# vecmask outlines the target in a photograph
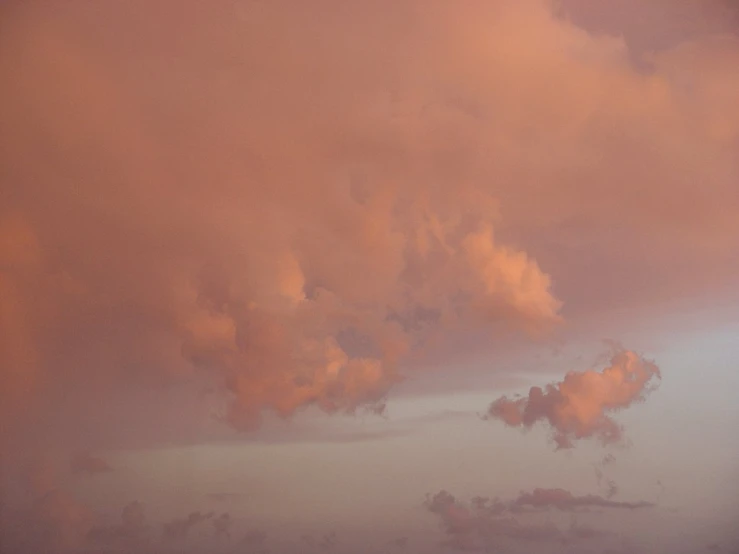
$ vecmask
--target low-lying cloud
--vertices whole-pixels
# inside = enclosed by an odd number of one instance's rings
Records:
[[[459,501],[452,495],[444,490],[427,499],[425,507],[438,517],[447,539],[442,543],[452,548],[462,550],[476,550],[492,546],[498,546],[500,540],[547,541],[562,540],[563,532],[553,525],[526,524],[511,516],[498,513],[497,509],[491,511],[480,505],[467,505]]]
[[[447,538],[444,542],[447,546],[461,550],[475,550],[493,547],[499,547],[507,541],[534,541],[569,544],[573,542],[605,536],[608,532],[572,521],[569,527],[561,528],[550,522],[545,524],[529,522],[522,518],[532,511],[553,509],[568,512],[584,511],[592,508],[632,510],[654,506],[646,502],[622,502],[612,501],[596,495],[577,496],[563,489],[537,489],[530,493],[523,492],[516,498],[506,501],[477,496],[468,503],[459,500],[448,492],[443,490],[427,498],[425,505],[426,509],[437,516]]]
[[[653,507],[653,503],[644,501],[632,502],[616,501],[596,495],[577,496],[566,490],[557,488],[553,489],[536,488],[531,493],[523,493],[510,504],[510,509],[515,510],[524,508],[544,509],[555,508],[562,511],[573,511],[592,508],[602,508],[625,509],[630,510]]]

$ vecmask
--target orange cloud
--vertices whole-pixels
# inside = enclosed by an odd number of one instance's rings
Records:
[[[32,426],[53,435],[50,412],[90,423],[109,406],[102,399],[129,394],[129,385],[158,386],[180,380],[216,386],[227,402],[221,417],[238,429],[254,429],[265,411],[288,416],[309,405],[337,413],[379,404],[403,375],[403,363],[432,343],[456,333],[525,329],[538,334],[565,318],[597,313],[614,305],[648,306],[650,300],[725,282],[738,271],[734,255],[739,244],[736,144],[739,128],[736,94],[739,45],[734,37],[713,37],[654,55],[650,71],[636,70],[623,39],[590,34],[558,16],[546,0],[499,3],[400,2],[385,10],[365,2],[329,15],[325,9],[248,2],[235,11],[182,6],[175,24],[167,13],[137,0],[91,12],[73,1],[52,12],[31,4],[9,12],[0,43],[0,119],[14,136],[0,145],[3,197],[0,210],[0,415],[17,436]],[[610,419],[570,406],[561,436],[618,434]],[[513,419],[521,405],[504,404]]]
[[[186,374],[194,368],[222,382],[233,400],[224,417],[238,429],[253,429],[265,409],[287,417],[302,406],[316,405],[329,412],[352,412],[359,406],[379,403],[399,377],[398,364],[405,354],[420,347],[431,331],[459,327],[482,328],[501,317],[516,325],[538,328],[557,322],[560,303],[552,294],[550,278],[523,251],[506,245],[495,237],[490,223],[494,201],[489,194],[464,185],[452,194],[426,181],[427,174],[382,175],[371,151],[329,153],[343,131],[331,132],[314,145],[293,143],[312,124],[299,120],[280,123],[283,105],[265,106],[289,140],[273,144],[270,131],[247,139],[254,159],[230,177],[223,175],[215,185],[206,185],[203,174],[186,176],[176,167],[193,154],[179,151],[176,164],[151,152],[169,146],[155,143],[136,102],[139,92],[117,86],[119,77],[74,39],[64,24],[31,17],[9,38],[29,63],[13,91],[20,95],[53,78],[60,109],[37,122],[39,137],[69,147],[51,158],[75,160],[60,189],[49,172],[34,185],[43,197],[20,191],[11,206],[22,214],[20,224],[3,224],[2,245],[32,240],[43,261],[3,266],[3,285],[15,309],[2,320],[24,339],[13,341],[40,365],[42,387],[48,379],[110,386],[121,379],[142,381]],[[238,160],[207,148],[196,155],[212,170]],[[3,367],[9,373],[25,373],[14,348]],[[32,177],[31,167],[18,160],[12,166],[21,182]],[[89,110],[89,116],[72,125],[72,111]],[[359,148],[364,131],[358,129],[351,141]],[[20,313],[34,319],[19,327]],[[22,151],[32,157],[31,142]]]
[[[570,448],[574,445],[573,441],[595,436],[604,444],[622,441],[622,429],[608,414],[643,400],[647,394],[657,387],[661,376],[659,368],[652,362],[644,359],[630,351],[620,350],[613,355],[609,366],[600,371],[569,372],[561,382],[542,387],[532,387],[527,397],[515,399],[501,397],[490,405],[486,417],[503,421],[507,426],[529,428],[539,422],[545,422],[552,428],[554,440],[558,448]]]

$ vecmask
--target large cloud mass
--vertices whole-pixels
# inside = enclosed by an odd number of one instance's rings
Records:
[[[174,13],[134,1],[89,11],[83,3],[13,5],[4,12],[0,42],[0,119],[10,132],[0,145],[2,192],[0,203],[0,363],[2,419],[42,429],[52,425],[46,415],[62,407],[86,420],[108,408],[108,396],[127,392],[129,383],[157,385],[183,379],[215,382],[229,400],[223,415],[237,429],[253,429],[265,409],[287,416],[307,404],[342,413],[378,403],[401,375],[402,362],[449,332],[517,327],[539,333],[562,318],[562,298],[573,314],[658,295],[727,278],[737,243],[737,167],[739,47],[734,37],[711,38],[652,56],[650,70],[634,70],[623,40],[592,35],[555,16],[548,1],[521,2],[403,2],[381,8],[365,2],[305,3],[185,3]],[[566,433],[588,433],[593,420],[574,413]],[[61,415],[53,425],[76,428]]]

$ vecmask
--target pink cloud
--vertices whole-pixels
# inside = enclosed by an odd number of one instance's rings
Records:
[[[492,546],[498,546],[500,540],[554,542],[562,539],[564,535],[558,528],[552,525],[525,524],[508,515],[500,515],[494,511],[488,511],[482,506],[469,506],[459,501],[446,491],[442,491],[428,498],[425,505],[427,509],[438,517],[443,530],[447,538],[443,544],[458,550],[477,550]]]
[[[644,359],[633,352],[622,350],[616,352],[611,359],[609,366],[600,371],[569,372],[561,382],[542,387],[532,387],[527,397],[512,399],[502,397],[491,403],[486,418],[499,419],[509,426],[527,429],[539,422],[544,422],[551,427],[557,448],[572,448],[575,440],[596,437],[604,444],[616,443],[623,439],[622,428],[608,414],[625,408],[644,399],[647,394],[657,387],[661,376],[659,368],[652,362]]]
[[[632,510],[642,508],[652,507],[653,503],[645,502],[630,502],[616,501],[596,495],[577,496],[564,489],[548,489],[536,488],[530,493],[523,493],[513,501],[512,508],[554,508],[564,511],[572,511],[585,508],[611,508]]]
[[[654,55],[650,72],[635,68],[623,39],[591,34],[554,14],[550,2],[478,3],[401,2],[381,11],[371,2],[329,15],[324,8],[247,3],[237,12],[186,4],[175,17],[138,0],[91,12],[75,1],[51,8],[30,4],[11,11],[0,44],[0,118],[15,134],[0,149],[4,195],[0,215],[0,399],[3,439],[78,434],[76,423],[143,436],[186,409],[166,404],[142,424],[133,414],[105,417],[134,389],[182,382],[215,387],[223,401],[222,419],[240,431],[257,428],[265,411],[287,417],[310,405],[335,414],[381,405],[414,356],[448,337],[478,333],[502,350],[511,328],[544,335],[565,318],[594,317],[614,306],[651,310],[654,302],[723,287],[739,273],[735,253],[739,245],[737,173],[739,46],[734,36],[707,36]],[[553,413],[537,403],[554,401],[545,391],[527,402],[530,414],[558,421],[557,438],[565,441],[592,433],[607,441],[621,433],[609,416]],[[523,405],[500,404],[514,421]]]
[[[459,550],[479,550],[492,547],[500,547],[510,542],[529,541],[569,544],[578,541],[608,536],[606,531],[579,524],[573,520],[569,528],[561,528],[551,523],[542,524],[525,521],[526,509],[557,509],[563,511],[573,511],[590,508],[625,509],[647,508],[653,505],[644,502],[634,503],[611,501],[595,495],[577,496],[563,489],[536,489],[530,493],[522,492],[517,498],[507,501],[493,500],[483,497],[476,497],[469,503],[462,502],[446,491],[441,491],[432,496],[428,495],[425,505],[428,511],[436,515],[447,538],[444,544]]]

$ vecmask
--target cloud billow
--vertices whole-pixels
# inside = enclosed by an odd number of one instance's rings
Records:
[[[655,364],[630,351],[620,350],[613,355],[609,366],[600,371],[568,372],[561,382],[547,385],[544,389],[533,386],[526,397],[511,399],[504,396],[492,402],[487,411],[486,418],[500,420],[508,426],[528,429],[541,421],[551,428],[553,438],[558,448],[573,448],[574,441],[595,436],[604,444],[618,443],[623,440],[623,429],[609,414],[628,407],[634,403],[644,400],[645,396],[657,387],[661,379],[660,370]]]
[[[287,417],[307,406],[344,413],[382,404],[408,359],[453,333],[497,333],[522,328],[539,334],[562,320],[564,304],[576,315],[690,290],[734,276],[739,198],[736,186],[735,146],[739,128],[734,91],[739,83],[739,49],[735,36],[709,37],[654,54],[649,73],[635,69],[623,39],[590,33],[557,16],[547,0],[499,3],[400,2],[383,11],[360,2],[327,18],[326,9],[246,3],[237,16],[229,10],[182,8],[176,39],[163,12],[126,2],[83,17],[84,3],[65,2],[65,17],[55,18],[33,4],[14,11],[0,40],[0,70],[3,82],[0,118],[19,133],[0,148],[4,194],[0,215],[0,417],[13,423],[6,432],[22,436],[26,426],[53,427],[49,413],[91,422],[135,386],[207,381],[227,400],[222,418],[238,430],[255,429],[265,411]],[[73,21],[99,17],[100,35],[82,32]],[[130,49],[130,32],[144,38]],[[204,39],[200,27],[220,30]],[[581,426],[560,436],[590,432]]]

